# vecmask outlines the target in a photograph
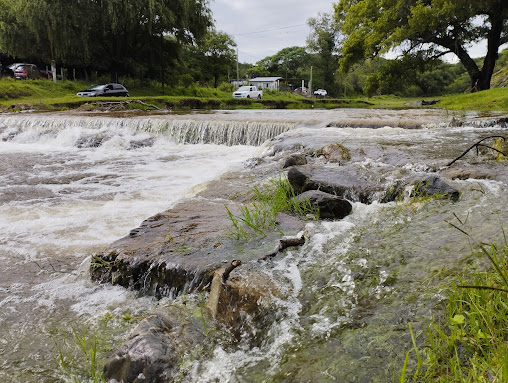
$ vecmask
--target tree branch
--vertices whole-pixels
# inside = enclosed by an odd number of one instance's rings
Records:
[[[470,150],[476,147],[477,151],[479,146],[481,146],[486,147],[495,151],[505,156],[506,157],[508,157],[508,154],[503,153],[499,150],[484,144],[482,144],[482,142],[488,139],[493,138],[500,138],[506,141],[506,138],[503,136],[489,136],[482,139],[474,144],[465,151],[458,157],[446,165],[448,167],[450,166],[458,160],[465,156]]]

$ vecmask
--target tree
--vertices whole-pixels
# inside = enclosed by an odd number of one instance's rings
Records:
[[[236,54],[234,48],[236,45],[232,37],[225,33],[211,29],[207,34],[203,40],[202,43],[197,46],[197,50],[203,55],[203,64],[202,71],[210,73],[213,77],[214,81],[214,87],[217,88],[220,75],[226,73],[233,65],[236,61]]]
[[[357,62],[366,56],[372,57],[389,51],[395,48],[401,49],[404,53],[421,52],[428,58],[436,58],[448,53],[454,53],[468,72],[472,91],[482,90],[490,88],[490,83],[498,54],[499,47],[508,41],[508,2],[503,0],[340,0],[335,6],[335,19],[342,24],[342,29],[347,37],[342,50],[341,69],[347,69],[352,63]],[[487,52],[481,69],[467,51],[471,44],[486,40]]]
[[[338,68],[338,64],[340,45],[340,29],[339,25],[330,14],[324,13],[320,13],[318,17],[309,19],[307,24],[311,27],[311,32],[307,39],[307,48],[312,53],[313,63],[317,70],[315,72],[316,83],[327,89],[330,94],[336,95],[338,92],[338,88],[335,74]]]
[[[295,46],[284,48],[274,55],[266,57],[255,64],[258,69],[258,71],[267,75],[286,77],[288,78],[293,77],[301,77],[304,72],[306,72],[306,67],[309,66],[310,57],[303,47]]]
[[[113,77],[118,73],[138,72],[142,74],[162,72],[160,68],[165,52],[169,52],[170,63],[178,53],[179,46],[192,43],[204,36],[211,23],[211,18],[207,0],[131,0],[127,1],[107,0],[0,0],[0,49],[13,56],[22,57],[37,56],[45,60],[56,60],[61,63],[72,65],[91,66],[97,69],[108,70]]]

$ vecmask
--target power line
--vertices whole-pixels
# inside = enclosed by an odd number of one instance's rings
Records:
[[[274,29],[258,31],[253,32],[249,32],[245,33],[237,34],[234,36],[241,36],[245,35],[258,34],[263,33],[276,31],[280,30],[293,28],[303,26],[308,24],[299,24],[297,25],[290,26],[284,27],[282,27]]]
[[[240,50],[238,51],[244,55],[248,56],[258,61],[259,61],[259,58],[257,57],[255,57],[243,51]]]

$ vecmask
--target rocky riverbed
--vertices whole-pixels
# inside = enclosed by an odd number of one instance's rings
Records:
[[[413,322],[418,330],[442,309],[439,287],[455,272],[462,272],[471,254],[467,239],[458,239],[459,233],[446,222],[458,217],[483,241],[499,240],[499,221],[489,219],[490,212],[506,223],[508,170],[503,153],[508,153],[506,119],[445,116],[430,112],[401,112],[388,116],[371,111],[372,116],[341,118],[316,127],[312,122],[296,127],[263,144],[258,156],[245,162],[244,166],[202,186],[201,192],[150,218],[92,258],[90,273],[93,281],[138,290],[139,294],[171,299],[172,303],[144,319],[107,361],[104,374],[109,381],[142,382],[205,381],[293,381],[383,382],[400,367],[401,357],[410,347],[406,323]],[[234,216],[256,199],[253,190],[280,178],[287,178],[295,194],[319,207],[322,219],[279,213],[276,227],[242,241],[235,238],[228,209]],[[493,136],[455,162],[449,164],[477,141]]]

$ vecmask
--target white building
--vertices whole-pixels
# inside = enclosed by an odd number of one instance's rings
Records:
[[[257,77],[249,80],[249,85],[254,85],[258,87],[258,88],[262,90],[266,89],[273,90],[279,90],[279,81],[283,78],[281,77]]]

